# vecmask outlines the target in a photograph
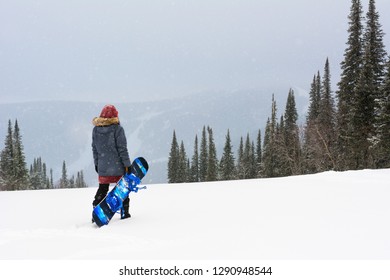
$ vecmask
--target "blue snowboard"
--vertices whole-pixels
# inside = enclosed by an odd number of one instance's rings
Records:
[[[138,190],[143,188],[138,187],[142,179],[146,174],[148,170],[148,164],[146,160],[141,157],[137,157],[133,162],[130,168],[130,174],[126,174],[118,181],[116,185],[98,205],[93,209],[92,216],[95,223],[100,227],[104,225],[107,225],[117,211],[121,209],[123,201],[128,197],[130,192],[138,192]]]

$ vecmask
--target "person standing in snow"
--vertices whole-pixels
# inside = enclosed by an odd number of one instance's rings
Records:
[[[117,109],[112,105],[105,105],[99,117],[95,117],[92,122],[94,126],[92,134],[92,146],[95,169],[98,174],[99,186],[93,201],[93,207],[95,207],[104,199],[108,192],[110,183],[116,183],[124,174],[129,172],[131,164],[127,147],[127,142],[124,130],[119,121]],[[129,198],[126,198],[123,202],[123,206],[121,210],[121,219],[125,219],[131,217],[129,213]]]

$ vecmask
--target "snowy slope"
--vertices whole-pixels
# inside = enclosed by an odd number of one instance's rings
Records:
[[[164,184],[148,185],[148,189],[131,195],[131,208],[132,218],[122,221],[117,214],[108,226],[98,228],[90,222],[92,201],[96,188],[81,189],[4,192],[0,192],[0,209],[3,214],[0,226],[0,260],[93,259],[129,259],[154,260],[159,259],[202,260],[265,259],[273,260],[282,259],[308,260],[339,259],[367,260],[390,259],[390,169],[341,172],[328,172],[312,175],[271,179],[185,184]]]

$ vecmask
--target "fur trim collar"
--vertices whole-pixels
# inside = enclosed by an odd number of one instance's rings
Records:
[[[110,118],[95,117],[92,122],[94,126],[107,126],[115,124],[119,124],[119,119],[118,117]]]

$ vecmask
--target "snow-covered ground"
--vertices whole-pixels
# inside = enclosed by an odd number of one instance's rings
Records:
[[[97,228],[91,221],[91,204],[96,188],[57,190],[0,192],[0,208],[2,215],[0,226],[0,260],[100,260],[104,259],[161,260],[249,260],[257,259],[280,260],[390,260],[390,169],[340,172],[328,172],[312,175],[281,178],[205,183],[148,185],[148,189],[131,194],[130,219],[122,220],[116,214],[108,226]]]

